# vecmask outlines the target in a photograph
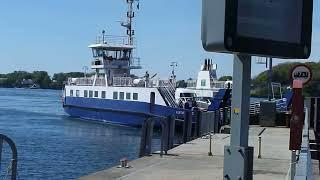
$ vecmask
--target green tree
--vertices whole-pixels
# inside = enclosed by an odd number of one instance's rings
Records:
[[[232,76],[223,76],[218,79],[219,81],[223,81],[232,80]]]
[[[52,79],[53,81],[52,86],[51,84],[52,88],[58,89],[61,89],[63,86],[64,82],[68,80],[68,78],[71,78],[84,77],[84,73],[80,72],[70,72],[68,73],[58,73],[54,74]],[[88,76],[90,76],[89,74]]]
[[[50,77],[46,71],[34,71],[31,75],[33,81],[38,84],[40,85],[40,87],[45,89],[50,87],[51,82],[51,78]]]
[[[283,63],[273,67],[272,76],[272,81],[275,82],[281,83],[284,92],[285,88],[292,85],[292,81],[290,77],[291,75],[290,76],[291,69],[295,66],[299,64],[304,64],[304,63],[295,62],[289,63]],[[320,66],[320,62],[316,63],[317,62],[309,62],[305,64],[312,68],[313,73],[313,77],[312,80],[309,84],[304,87],[304,95],[307,96],[320,96],[320,70],[319,72]],[[267,94],[267,86],[268,80],[267,71],[265,71],[256,76],[252,81],[253,86],[252,93],[253,94],[259,96],[266,96]]]

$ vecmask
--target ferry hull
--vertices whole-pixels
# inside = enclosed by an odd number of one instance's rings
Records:
[[[64,108],[65,112],[71,116],[72,117],[80,118],[85,120],[101,122],[108,123],[123,125],[135,127],[140,127],[146,117],[140,116],[138,116],[129,112],[124,112],[126,113],[120,112],[116,112],[112,111],[95,109],[91,109],[79,107],[65,106]]]
[[[142,126],[145,119],[153,115],[162,116],[178,115],[183,116],[183,110],[159,105],[154,105],[151,107],[150,103],[139,102],[133,101],[124,101],[105,99],[88,98],[74,97],[66,97],[64,100],[64,109],[66,113],[73,117],[81,118],[87,120],[103,122],[117,124],[129,126],[138,127]]]

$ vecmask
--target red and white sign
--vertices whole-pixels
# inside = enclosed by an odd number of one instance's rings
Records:
[[[294,67],[293,68],[291,71],[291,76],[292,80],[299,80],[303,82],[303,84],[306,84],[311,81],[312,77],[312,71],[310,67],[306,65],[300,64],[302,65],[298,65]]]

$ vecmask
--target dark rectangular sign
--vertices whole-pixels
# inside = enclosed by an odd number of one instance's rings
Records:
[[[300,43],[301,41],[302,13],[302,1],[300,0],[238,0],[237,34],[240,36],[276,41],[291,43]]]
[[[226,52],[230,53],[237,52],[255,55],[285,58],[304,59],[309,57],[311,52],[312,18],[313,4],[313,0],[213,0],[203,0],[203,14],[202,37],[204,48],[209,51],[220,52]],[[219,37],[224,36],[222,45]]]
[[[226,16],[226,29],[226,38],[231,38],[233,42],[228,48],[229,51],[242,52],[252,54],[260,54],[279,57],[290,58],[309,58],[311,51],[312,16],[312,0],[232,0],[226,2],[229,3],[226,14],[230,14],[230,16]]]

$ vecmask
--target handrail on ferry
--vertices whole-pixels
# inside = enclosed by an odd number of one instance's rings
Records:
[[[100,44],[104,44],[121,45],[129,45],[129,37],[125,36],[119,36],[109,35],[105,35],[103,36],[101,35],[96,38],[95,43]],[[133,38],[133,44],[136,44],[136,42],[135,38],[131,37]]]

